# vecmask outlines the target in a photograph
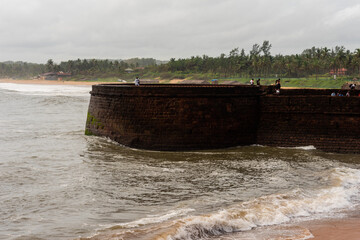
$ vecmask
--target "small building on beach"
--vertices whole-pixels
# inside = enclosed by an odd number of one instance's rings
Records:
[[[72,74],[70,73],[65,73],[61,71],[57,72],[51,72],[45,73],[40,75],[39,78],[43,80],[60,80],[60,81],[64,79],[62,78],[66,78],[72,76]]]

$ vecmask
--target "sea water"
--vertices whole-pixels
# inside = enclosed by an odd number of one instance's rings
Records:
[[[138,150],[122,146],[106,138],[84,135],[85,124],[91,89],[87,86],[35,85],[0,83],[0,239],[137,239],[279,239],[284,236],[288,239],[309,239],[312,235],[306,228],[285,227],[305,220],[344,217],[359,210],[360,156],[354,155],[324,153],[311,146],[299,148],[276,148],[256,145],[209,151],[165,152]]]

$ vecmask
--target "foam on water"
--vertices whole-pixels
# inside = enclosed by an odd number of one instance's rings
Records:
[[[230,234],[235,234],[266,226],[278,225],[295,221],[315,219],[334,216],[340,212],[353,207],[358,203],[360,190],[360,170],[343,167],[339,168],[335,168],[323,172],[322,175],[329,184],[319,189],[306,190],[302,189],[295,189],[286,193],[264,196],[247,201],[238,203],[226,208],[210,214],[199,216],[190,216],[169,221],[175,217],[190,213],[192,210],[186,209],[146,218],[140,219],[134,222],[121,224],[110,229],[115,230],[124,230],[123,234],[127,234],[130,229],[138,228],[136,233],[132,231],[133,236],[135,240],[146,231],[147,234],[151,233],[155,234],[150,239],[183,240],[202,239],[211,238],[215,236],[221,238]],[[303,229],[301,234],[294,232],[298,236],[290,239],[308,239],[312,237],[311,233],[307,229]],[[117,232],[116,237],[122,237],[122,233]],[[146,230],[137,227],[146,226]],[[150,226],[153,224],[158,224],[155,226]]]
[[[316,150],[316,148],[312,145],[308,146],[295,147],[295,149],[310,150]]]
[[[312,145],[308,145],[310,146],[306,146],[292,147],[278,147],[281,148],[288,149],[292,149],[307,150],[316,150],[316,148]]]
[[[347,168],[334,168],[329,173],[324,175],[329,178],[330,185],[322,189],[307,191],[300,189],[296,189],[284,194],[276,194],[262,197],[249,201],[240,203],[231,207],[209,215],[190,217],[183,220],[184,224],[178,228],[176,233],[166,239],[176,240],[184,239],[196,239],[200,237],[218,236],[223,234],[250,230],[257,227],[281,224],[300,217],[310,217],[315,219],[325,216],[331,216],[334,212],[353,207],[359,199],[353,199],[359,195],[360,172],[359,170]]]
[[[129,223],[118,224],[117,226],[111,228],[133,228],[141,226],[148,224],[151,224],[163,222],[172,218],[177,217],[183,216],[195,210],[187,208],[188,209],[183,209],[173,210],[166,213],[162,215],[155,215],[149,216],[145,218],[140,219]]]
[[[52,96],[81,96],[88,95],[91,88],[90,86],[82,86],[60,85],[48,85],[34,84],[36,85],[30,84],[24,84],[4,83],[0,83],[0,89],[1,89],[27,95],[31,95]]]

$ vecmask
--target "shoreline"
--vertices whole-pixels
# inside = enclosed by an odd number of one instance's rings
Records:
[[[75,81],[69,81],[49,80],[31,79],[27,80],[23,79],[19,80],[11,79],[0,79],[0,83],[4,83],[23,84],[30,84],[49,85],[70,85],[89,86],[99,84],[111,83],[112,84],[116,83],[121,84],[120,82],[95,82]]]
[[[0,83],[4,83],[23,84],[29,84],[50,85],[73,85],[86,86],[90,86],[100,84],[122,84],[121,82],[115,81],[111,82],[111,81],[107,82],[103,82],[99,81],[100,82],[93,81],[95,82],[83,81],[71,81],[51,80],[31,79],[13,79],[5,78],[1,79],[0,77]],[[282,87],[282,89],[318,89],[320,88],[302,87]],[[169,80],[169,84],[178,84],[183,80],[179,79],[172,79],[174,80]],[[163,80],[162,80],[158,83],[163,83],[168,80]]]
[[[309,220],[279,224],[262,227],[252,230],[249,233],[245,232],[234,235],[234,239],[244,240],[253,235],[256,239],[269,240],[303,240],[307,239],[316,240],[360,240],[360,217],[347,216],[343,218],[329,218]],[[224,240],[229,238],[218,238]]]
[[[308,229],[313,236],[307,239],[322,240],[356,240],[360,239],[360,217],[353,217],[349,216],[344,218],[338,219],[333,219],[315,220],[302,223],[294,224],[296,225],[304,227]]]

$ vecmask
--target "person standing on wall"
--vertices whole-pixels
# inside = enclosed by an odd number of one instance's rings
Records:
[[[250,85],[252,85],[253,87],[254,83],[254,79],[251,79],[250,81]]]
[[[260,78],[258,78],[256,82],[258,87],[259,85],[260,87]]]
[[[135,85],[135,86],[139,86],[140,85],[140,81],[139,77],[136,77],[134,81]]]
[[[276,79],[275,86],[275,90],[276,94],[280,94],[280,90],[281,86],[280,81],[280,77],[277,81]]]

